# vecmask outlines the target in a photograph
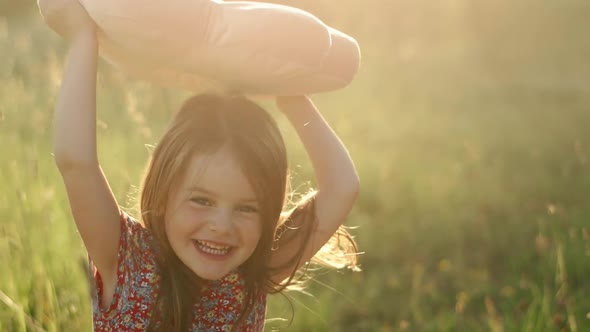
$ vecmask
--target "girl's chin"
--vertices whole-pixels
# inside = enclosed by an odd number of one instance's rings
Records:
[[[203,271],[201,270],[197,271],[193,270],[194,273],[200,278],[207,281],[214,281],[219,280],[223,278],[231,272],[229,271]]]

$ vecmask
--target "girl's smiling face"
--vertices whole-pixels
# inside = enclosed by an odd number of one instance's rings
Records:
[[[261,235],[262,229],[259,207],[254,190],[228,147],[224,147],[211,154],[199,155],[192,158],[185,172],[178,183],[172,187],[168,200],[165,215],[165,230],[171,248],[182,262],[199,277],[208,280],[220,279],[243,264],[255,250]]]

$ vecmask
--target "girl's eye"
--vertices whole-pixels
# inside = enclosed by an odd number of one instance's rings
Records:
[[[204,206],[211,206],[212,204],[212,203],[209,199],[201,197],[193,197],[195,198],[191,198],[190,201],[199,205]]]
[[[246,205],[244,206],[240,206],[238,209],[238,211],[246,213],[257,213],[258,211],[257,207]]]

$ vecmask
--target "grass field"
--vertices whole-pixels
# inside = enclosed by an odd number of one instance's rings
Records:
[[[585,0],[546,1],[404,0],[284,2],[311,10],[329,23],[357,37],[363,49],[363,66],[355,82],[345,90],[316,96],[317,103],[349,148],[361,176],[362,194],[349,220],[362,250],[362,273],[322,271],[307,289],[314,296],[292,293],[290,302],[279,295],[270,301],[268,330],[278,327],[288,331],[590,331],[590,108],[590,20],[590,4]],[[91,328],[88,288],[84,273],[85,252],[69,213],[64,189],[51,155],[52,109],[61,78],[65,45],[45,27],[29,2],[0,1],[0,331],[87,331]],[[100,160],[119,200],[131,209],[149,152],[146,144],[155,144],[166,122],[187,93],[159,88],[127,78],[104,62],[100,66],[98,99]],[[309,180],[309,164],[284,119],[280,118],[299,183]]]

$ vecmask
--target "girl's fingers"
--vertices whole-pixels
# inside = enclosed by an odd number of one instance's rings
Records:
[[[76,0],[38,0],[38,5],[42,15],[47,25],[63,37],[70,40],[76,34],[86,32],[94,28],[94,23],[80,3]]]

